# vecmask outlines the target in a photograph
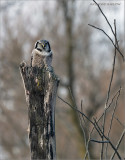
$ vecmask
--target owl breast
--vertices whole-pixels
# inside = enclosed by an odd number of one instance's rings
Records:
[[[44,52],[46,51],[42,52],[38,51],[39,50],[34,49],[32,53],[32,58],[31,63],[32,67],[36,67],[34,66],[39,67],[40,67],[40,68],[44,66],[44,65],[47,66],[45,65],[50,66],[51,66],[52,60],[52,52],[50,53]]]

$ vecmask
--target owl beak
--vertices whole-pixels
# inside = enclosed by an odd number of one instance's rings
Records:
[[[43,49],[44,48],[44,44],[42,44]]]
[[[45,45],[44,44],[39,41],[41,40],[37,41],[39,42],[39,45],[40,43],[43,48],[44,48]]]

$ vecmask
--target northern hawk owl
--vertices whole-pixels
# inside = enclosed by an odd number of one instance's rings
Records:
[[[38,40],[36,43],[34,48],[32,52],[31,62],[31,66],[33,67],[37,66],[35,67],[42,67],[44,66],[50,70],[52,61],[52,54],[53,56],[49,42],[46,40]]]

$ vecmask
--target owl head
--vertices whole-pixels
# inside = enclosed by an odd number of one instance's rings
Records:
[[[49,42],[46,40],[38,40],[35,45],[35,49],[39,50],[40,52],[45,51],[46,52],[50,52],[51,50],[51,48]]]

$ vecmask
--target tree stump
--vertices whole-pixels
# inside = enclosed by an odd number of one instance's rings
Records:
[[[27,66],[25,62],[20,63],[20,70],[22,78],[23,79],[26,98],[26,101],[28,105],[28,109],[29,127],[29,135],[31,154],[31,160],[50,159],[56,159],[56,149],[55,128],[55,106],[57,90],[59,81],[58,79],[53,72],[46,71],[45,67],[42,68],[34,67]]]

